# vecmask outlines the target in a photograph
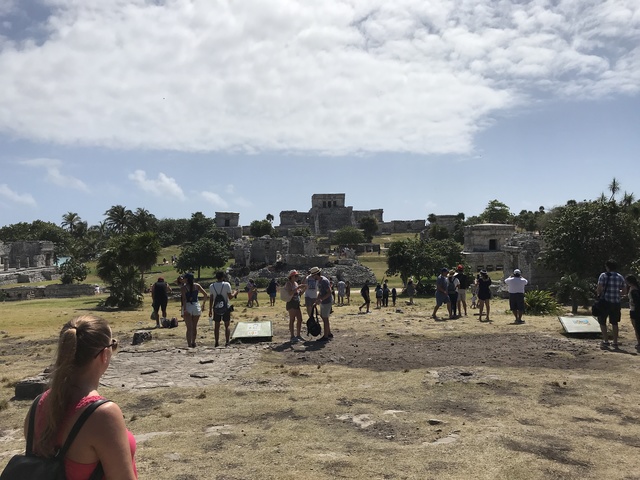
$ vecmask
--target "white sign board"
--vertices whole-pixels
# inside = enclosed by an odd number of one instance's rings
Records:
[[[576,316],[566,317],[560,316],[558,318],[564,329],[568,333],[600,333],[601,331],[597,319],[591,316]]]
[[[266,339],[271,340],[273,333],[271,321],[265,321],[263,322],[238,322],[235,327],[231,339]]]

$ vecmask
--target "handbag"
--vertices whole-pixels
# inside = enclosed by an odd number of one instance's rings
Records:
[[[24,455],[16,455],[12,457],[0,475],[0,480],[66,480],[64,461],[66,453],[83,425],[90,415],[101,405],[110,400],[102,399],[94,402],[87,407],[76,421],[63,446],[53,457],[43,457],[33,454],[33,443],[36,408],[42,394],[33,401],[29,414],[29,426],[26,445],[26,451]],[[102,478],[104,474],[102,466],[99,462],[88,480],[97,480]]]

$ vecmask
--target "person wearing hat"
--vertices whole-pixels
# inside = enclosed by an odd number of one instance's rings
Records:
[[[451,309],[451,304],[449,295],[448,290],[448,278],[449,268],[443,267],[440,274],[436,280],[436,306],[435,306],[432,314],[432,318],[438,320],[437,313],[438,309],[444,304],[448,305],[447,306],[448,314],[450,319],[452,314]]]
[[[172,292],[169,284],[165,281],[163,277],[159,277],[157,281],[153,285],[151,289],[152,302],[152,306],[156,323],[156,328],[160,327],[160,318],[158,313],[161,309],[163,319],[167,317],[167,312],[166,312],[168,300],[168,295]]]
[[[194,277],[193,273],[189,272],[184,275],[185,281],[181,289],[182,296],[184,307],[184,320],[186,327],[186,334],[187,344],[189,348],[196,348],[197,325],[208,296],[206,292],[200,284],[194,282]],[[200,292],[204,298],[203,305],[201,308],[198,298]]]
[[[525,323],[522,317],[524,311],[525,303],[524,295],[525,291],[525,287],[529,282],[521,275],[521,271],[519,269],[515,269],[512,275],[504,280],[508,288],[510,309],[513,313],[515,317],[515,323],[520,324]]]
[[[316,273],[320,272],[319,267],[312,267],[310,270],[303,283],[305,286],[304,298],[305,300],[305,306],[309,317],[312,316],[313,309],[318,295],[317,286]]]
[[[321,275],[321,269],[317,267],[314,267],[310,270],[317,280],[318,288],[318,295],[316,299],[316,305],[320,305],[320,315],[323,321],[323,336],[316,341],[321,342],[325,342],[334,337],[331,331],[329,318],[332,309],[333,297],[333,289],[329,280],[327,277]]]
[[[490,321],[489,314],[490,316],[490,303],[491,295],[490,286],[492,282],[491,278],[488,275],[487,271],[481,270],[478,276],[476,281],[478,288],[478,294],[479,320],[482,321],[482,317],[484,308],[486,305],[486,322]]]
[[[299,272],[296,270],[291,270],[288,275],[288,279],[283,288],[286,292],[289,299],[286,303],[285,307],[289,315],[289,326],[291,342],[294,343],[301,339],[302,316],[300,302],[300,295],[305,289],[305,285],[298,285],[297,280],[299,276]],[[295,334],[294,331],[294,324],[295,326]]]
[[[464,309],[464,316],[467,317],[466,291],[470,284],[469,277],[465,274],[463,265],[458,265],[456,270],[455,277],[459,280],[458,295],[457,308],[458,314],[462,315],[463,307]]]

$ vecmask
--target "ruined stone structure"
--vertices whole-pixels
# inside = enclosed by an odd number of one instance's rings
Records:
[[[252,241],[245,238],[237,240],[234,244],[234,258],[236,266],[249,266],[252,264],[260,264],[264,263],[270,265],[278,263],[292,265],[320,264],[324,265],[328,260],[328,256],[318,254],[316,242],[313,237],[299,237],[281,238],[261,237]]]
[[[30,287],[26,286],[2,289],[0,289],[0,297],[3,301],[26,300],[45,298],[68,298],[94,295],[96,286],[87,284],[74,284],[70,285],[52,284],[53,285]]]
[[[504,253],[504,265],[505,277],[509,276],[515,268],[521,269],[523,276],[529,280],[529,287],[543,289],[549,287],[558,280],[558,276],[543,265],[541,259],[541,253],[544,247],[544,242],[542,236],[536,233],[527,232],[514,234],[503,247]]]
[[[18,269],[25,268],[37,268],[50,267],[54,266],[54,246],[53,242],[47,241],[17,241],[19,242],[6,243],[0,242],[0,264],[3,270],[7,271],[12,268]]]
[[[243,227],[239,225],[239,213],[227,212],[215,212],[214,220],[217,227],[226,232],[229,237],[234,240],[242,237],[243,233]]]
[[[314,235],[325,234],[332,230],[336,230],[348,226],[357,227],[360,219],[371,216],[375,218],[379,223],[383,223],[383,209],[365,210],[355,210],[350,206],[345,206],[345,194],[313,194],[312,199],[312,205],[309,212],[300,212],[293,210],[280,212],[280,225],[276,228],[281,235],[288,235],[289,231],[299,228],[309,228]]]
[[[389,222],[384,222],[379,225],[379,229],[382,234],[405,233],[409,233],[413,232],[418,233],[422,232],[425,228],[426,220],[394,220]]]
[[[505,261],[503,248],[511,237],[515,232],[515,226],[508,224],[478,224],[464,227],[464,246],[462,254],[466,264],[470,265],[472,271],[478,271],[483,269],[488,271],[503,270]]]

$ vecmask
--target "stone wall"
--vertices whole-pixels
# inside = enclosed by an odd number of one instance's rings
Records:
[[[403,233],[419,233],[425,229],[426,220],[396,220],[388,222],[383,222],[379,224],[379,228],[380,232],[384,234]]]
[[[26,287],[28,286],[0,289],[0,297],[7,301],[24,300],[43,298],[68,298],[86,296],[90,296],[95,294],[95,286],[87,284],[75,284],[71,285],[55,284],[46,286]]]
[[[12,268],[20,269],[21,268],[35,268],[52,267],[54,264],[54,246],[53,242],[47,241],[17,241],[19,242],[4,243],[0,242],[0,263],[3,271],[7,271]]]
[[[464,252],[484,252],[501,251],[507,241],[515,232],[515,226],[508,224],[479,224],[464,227]]]
[[[54,280],[58,280],[60,277],[58,267],[43,268],[21,269],[20,270],[14,269],[6,271],[0,270],[0,285],[5,285],[19,283],[31,283]]]
[[[215,212],[214,222],[218,228],[231,227],[239,227],[239,213],[231,212]]]
[[[512,236],[508,241],[504,248],[504,261],[505,279],[517,268],[521,270],[522,274],[529,282],[529,287],[542,289],[549,288],[558,280],[558,275],[544,266],[541,259],[544,243],[542,235],[531,233],[519,233]]]

